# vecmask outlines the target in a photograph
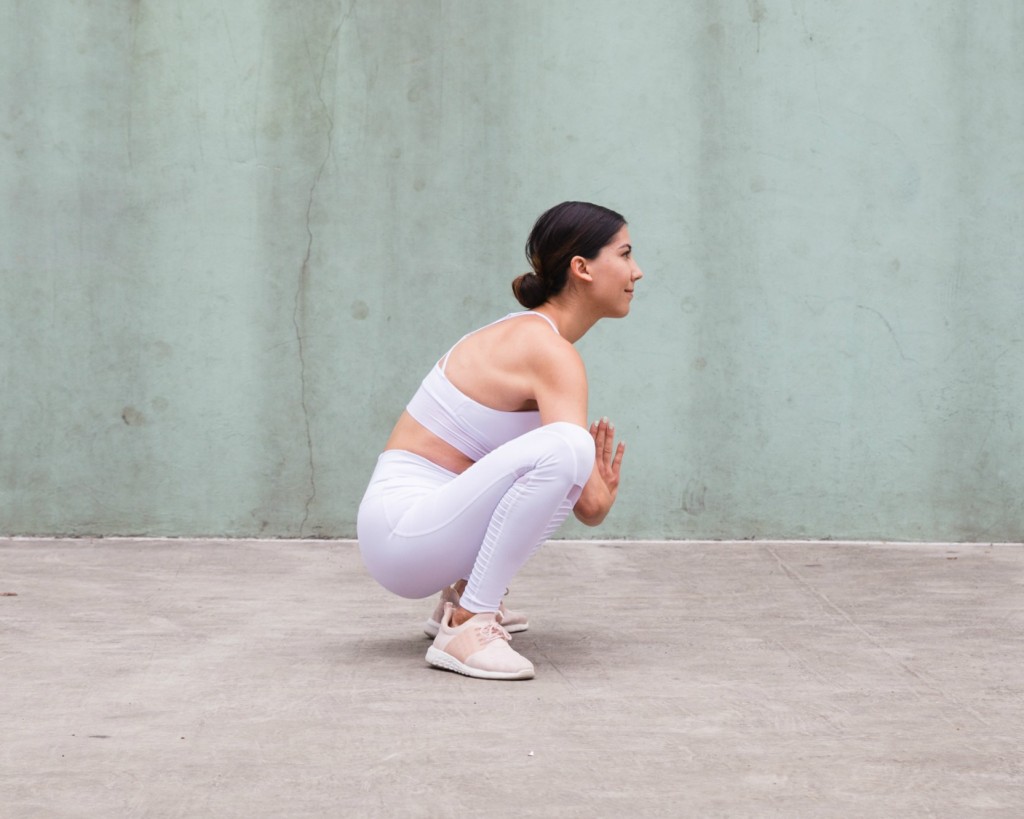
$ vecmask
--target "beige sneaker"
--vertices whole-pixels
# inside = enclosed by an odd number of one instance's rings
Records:
[[[453,587],[449,586],[443,590],[434,612],[424,625],[424,634],[432,638],[437,636],[445,604],[450,602],[453,606],[459,606],[460,596]],[[525,632],[529,627],[527,615],[523,612],[506,609],[503,600],[499,605],[498,618],[500,625],[510,634]]]
[[[449,624],[453,608],[451,603],[447,602],[433,643],[426,653],[426,662],[435,667],[481,679],[508,680],[530,679],[534,677],[534,667],[530,661],[512,649],[509,643],[511,637],[499,623],[495,613],[483,613],[475,615],[460,626],[452,628]]]

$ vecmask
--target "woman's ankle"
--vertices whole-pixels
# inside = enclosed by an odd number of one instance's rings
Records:
[[[454,606],[450,619],[450,627],[456,627],[461,626],[464,622],[472,617],[473,613],[459,606]]]
[[[453,607],[453,608],[449,623],[449,627],[459,627],[467,621],[478,614],[480,612],[473,612],[463,608],[460,606]]]

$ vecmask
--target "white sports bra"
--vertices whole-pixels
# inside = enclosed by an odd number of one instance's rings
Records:
[[[462,337],[429,372],[405,409],[417,422],[475,462],[497,447],[525,433],[541,426],[539,411],[502,411],[485,406],[463,394],[446,377],[445,370],[451,351],[473,332]],[[534,311],[522,311],[509,314],[487,325],[483,329],[503,321],[527,315],[539,316],[549,323],[557,335],[559,329],[549,317]]]

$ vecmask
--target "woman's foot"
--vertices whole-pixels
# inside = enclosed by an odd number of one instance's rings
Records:
[[[511,637],[498,621],[496,612],[474,614],[466,622],[458,626],[450,624],[454,606],[449,602],[445,604],[437,635],[425,658],[430,665],[480,679],[507,680],[533,679],[535,669],[530,661],[512,649],[509,643]]]

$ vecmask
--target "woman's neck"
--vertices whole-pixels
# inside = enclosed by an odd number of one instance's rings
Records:
[[[596,323],[600,316],[588,314],[577,301],[556,296],[533,310],[545,315],[553,321],[558,329],[560,335],[571,343],[578,341]]]

